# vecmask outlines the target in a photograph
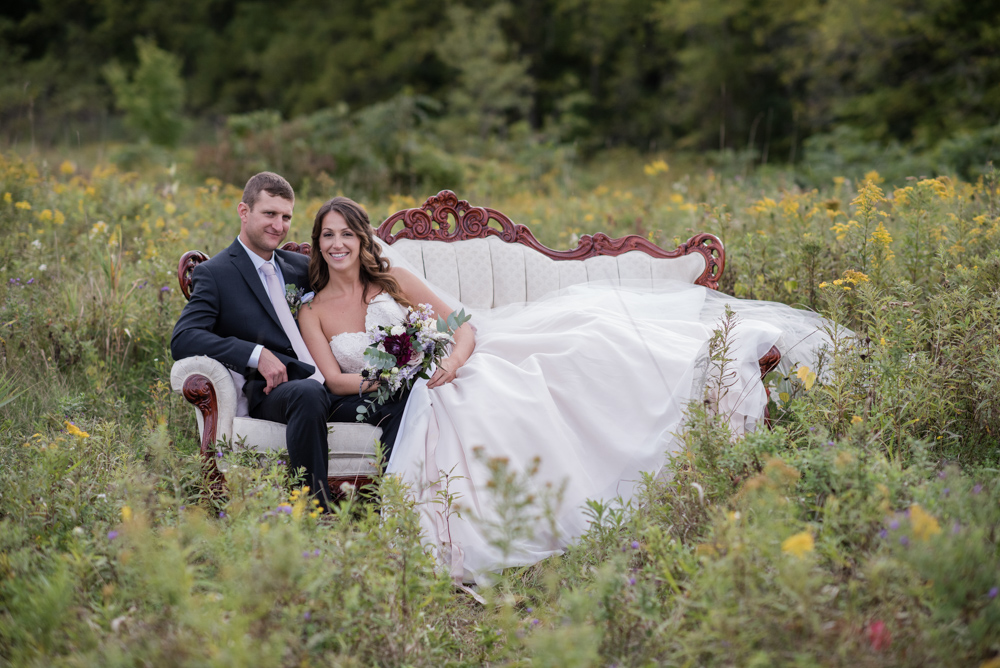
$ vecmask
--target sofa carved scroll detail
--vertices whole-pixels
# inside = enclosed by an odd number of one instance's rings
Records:
[[[377,236],[390,245],[399,239],[442,241],[448,242],[496,236],[508,243],[520,243],[554,260],[581,260],[598,256],[614,257],[630,251],[641,251],[655,258],[675,258],[694,253],[704,256],[706,269],[693,283],[718,290],[718,282],[725,265],[725,252],[723,242],[717,237],[707,233],[698,234],[671,251],[665,250],[643,237],[636,234],[614,239],[603,233],[582,235],[576,248],[567,250],[555,250],[542,245],[525,225],[513,223],[505,214],[491,208],[473,206],[449,190],[444,190],[429,198],[419,207],[399,211],[385,220],[376,230]],[[393,230],[401,222],[404,228],[393,234]],[[489,225],[493,221],[497,227]]]
[[[182,393],[185,399],[201,412],[203,419],[203,435],[200,447],[201,453],[207,467],[209,480],[213,483],[224,482],[223,475],[219,470],[213,454],[218,430],[218,421],[219,409],[215,389],[209,378],[200,374],[193,374],[184,381]]]

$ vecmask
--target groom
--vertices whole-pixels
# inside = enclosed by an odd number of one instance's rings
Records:
[[[286,424],[286,445],[291,469],[305,468],[306,482],[326,509],[331,496],[327,480],[329,450],[326,423],[337,398],[329,392],[304,343],[286,301],[285,284],[308,288],[308,258],[302,254],[278,250],[288,231],[294,207],[294,193],[289,183],[276,173],[262,172],[249,179],[237,208],[241,223],[239,235],[229,248],[193,269],[191,295],[174,329],[170,349],[175,360],[202,354],[219,361],[242,380],[250,417]]]

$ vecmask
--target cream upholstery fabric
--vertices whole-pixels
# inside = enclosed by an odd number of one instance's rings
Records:
[[[619,276],[617,259],[615,257],[603,256],[596,256],[582,261],[587,273],[587,282],[610,281],[616,285],[619,284]]]
[[[703,256],[697,252],[677,258],[666,258],[652,259],[652,279],[670,279],[693,283],[705,269],[705,262]]]
[[[525,267],[526,291],[526,301],[536,301],[546,294],[560,289],[560,276],[559,265],[563,264],[530,249],[524,248],[523,255]]]
[[[579,261],[555,261],[559,272],[560,284],[560,289],[566,288],[578,284],[588,282],[588,274],[583,262]]]
[[[428,281],[452,295],[460,295],[460,289],[456,250],[459,243],[465,244],[469,241],[452,243],[437,241],[426,241],[421,243],[421,247],[423,259],[425,276]]]
[[[421,248],[424,242],[407,239],[401,239],[392,244],[393,249],[400,252],[404,259],[412,265],[418,271],[421,276],[426,277],[424,266],[423,256]]]
[[[466,304],[475,308],[485,308],[536,300],[550,292],[584,282],[607,281],[617,283],[622,279],[641,283],[658,279],[672,279],[693,283],[704,270],[705,264],[701,254],[691,254],[677,258],[654,258],[640,251],[631,251],[615,257],[599,256],[581,260],[553,260],[532,249],[517,243],[510,244],[493,235],[484,239],[473,239],[453,242],[401,240],[392,245],[433,284],[460,298]]]
[[[620,279],[627,281],[632,285],[651,286],[652,271],[651,266],[654,259],[647,254],[640,251],[631,251],[617,256],[618,271]]]
[[[541,255],[520,244],[509,244],[497,237],[492,236],[487,238],[493,270],[493,307],[502,306],[513,303],[520,303],[529,300],[527,288],[527,279],[525,267],[525,254]]]
[[[452,244],[455,248],[460,289],[457,293],[462,303],[472,308],[485,309],[491,308],[494,303],[494,273],[490,247],[487,239],[474,239]]]

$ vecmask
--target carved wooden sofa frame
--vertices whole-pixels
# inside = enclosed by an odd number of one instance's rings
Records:
[[[723,242],[713,235],[704,233],[694,236],[673,250],[665,250],[637,234],[613,239],[602,233],[583,235],[574,249],[560,251],[547,248],[538,241],[526,226],[514,223],[503,213],[491,208],[473,206],[450,191],[445,190],[427,199],[420,207],[399,211],[388,218],[377,228],[376,235],[386,244],[394,244],[402,240],[452,242],[495,237],[508,244],[521,244],[555,261],[588,260],[594,258],[613,258],[636,251],[653,258],[681,258],[698,254],[704,261],[704,270],[692,282],[711,289],[718,289],[719,279],[725,267],[725,252]],[[220,432],[219,390],[229,392],[231,388],[215,386],[224,382],[218,373],[178,372],[180,360],[174,367],[171,384],[198,410],[201,433],[201,451],[210,468],[210,475],[220,481],[222,477],[215,465],[217,436]],[[189,299],[193,269],[209,257],[197,250],[185,253],[179,261],[177,275],[182,293]],[[344,481],[358,485],[370,482],[372,476],[355,472],[348,475],[330,475],[330,488],[336,493]],[[774,347],[759,361],[762,378],[780,362],[780,353]],[[288,242],[281,248],[307,255],[311,253],[311,244]],[[381,430],[358,424],[348,428],[369,428],[374,439]],[[193,358],[210,365],[215,364],[224,372],[222,365],[206,358]],[[331,440],[331,455],[335,452],[335,443]],[[401,223],[402,229],[392,232]]]

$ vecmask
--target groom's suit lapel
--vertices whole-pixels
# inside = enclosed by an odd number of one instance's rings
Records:
[[[246,252],[237,239],[229,248],[229,252],[232,261],[255,296],[278,327],[282,327],[258,273]],[[284,274],[284,265],[282,269]]]
[[[295,276],[296,272],[284,257],[277,251],[275,251],[273,256],[276,263],[281,271],[285,284],[297,284],[297,281],[293,280],[293,276]]]

